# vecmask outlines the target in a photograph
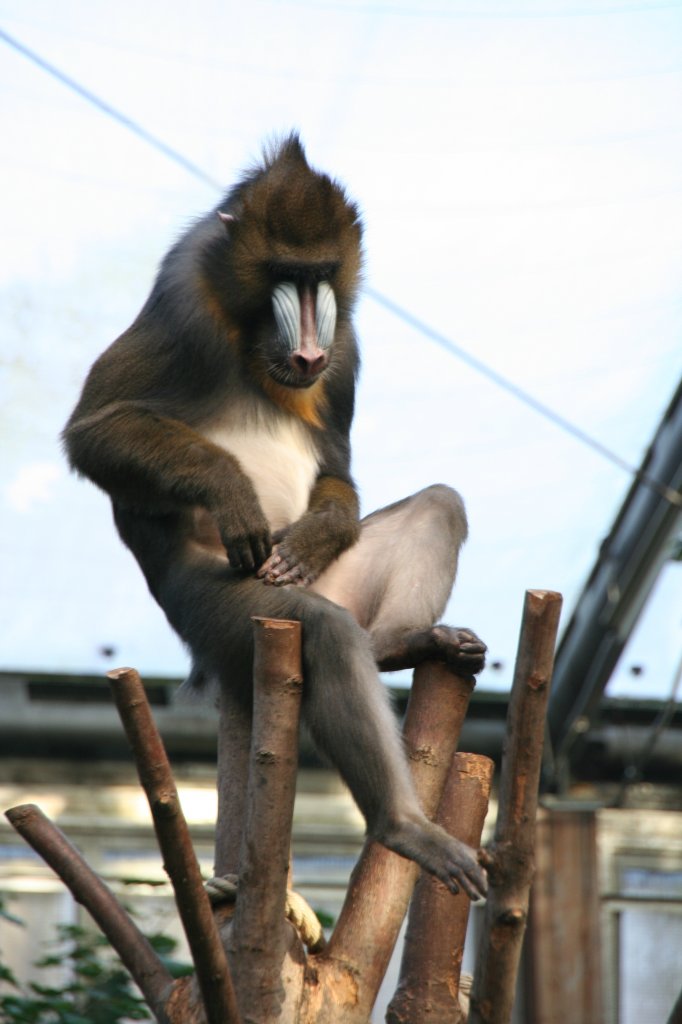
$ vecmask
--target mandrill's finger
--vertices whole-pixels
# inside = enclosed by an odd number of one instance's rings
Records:
[[[263,563],[258,571],[257,576],[260,578],[268,577],[283,560],[281,555],[280,555],[277,547],[274,547],[270,555]]]
[[[231,542],[227,548],[227,553],[230,564],[234,569],[245,571],[252,571],[255,567],[250,546],[247,541],[242,540]]]
[[[489,880],[487,872],[477,859],[477,860],[473,869],[470,873],[474,879],[479,891],[483,896],[487,896],[489,885]]]
[[[460,651],[464,653],[475,653],[479,654],[484,653],[487,651],[486,645],[478,641],[464,641],[459,644]]]
[[[477,900],[487,895],[488,887],[488,877],[479,859],[474,859],[470,855],[471,851],[467,851],[467,856],[452,863],[451,874],[460,886],[472,900]]]
[[[281,586],[296,583],[303,583],[303,574],[300,565],[295,565],[288,567],[283,567],[278,571],[274,581],[276,585]]]
[[[485,896],[485,890],[482,891],[480,887],[474,884],[466,875],[463,875],[457,879],[458,883],[461,888],[473,902],[476,902]]]
[[[485,847],[481,847],[476,851],[479,863],[486,867],[492,866],[494,863],[494,858],[491,852]]]
[[[257,568],[265,563],[269,556],[270,552],[270,548],[263,539],[254,539],[251,543],[252,552],[255,566]]]
[[[279,557],[276,565],[265,565],[258,575],[263,579],[265,583],[277,586],[282,586],[294,583],[298,583],[304,580],[303,574],[300,566],[296,564],[292,565],[285,557]]]

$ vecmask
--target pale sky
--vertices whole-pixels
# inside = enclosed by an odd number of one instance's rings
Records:
[[[0,28],[227,187],[274,133],[300,128],[311,162],[341,179],[364,212],[368,283],[632,463],[638,464],[682,373],[682,4],[592,0],[484,2],[194,2],[0,0]],[[0,541],[2,562],[0,669],[90,672],[130,663],[146,674],[183,675],[188,663],[112,526],[108,500],[91,485],[69,476],[57,439],[91,362],[133,319],[148,293],[157,264],[183,226],[216,203],[219,194],[0,40],[3,244],[0,248],[0,300],[2,304]],[[524,590],[541,586],[563,592],[565,623],[631,480],[620,470],[365,297],[357,310],[364,365],[354,435],[354,470],[366,512],[438,479],[459,488],[467,504],[471,528],[447,619],[477,629],[503,668],[485,670],[480,686],[509,686]],[[671,566],[610,687],[613,692],[665,695],[682,645],[682,566]],[[635,662],[647,669],[635,679],[627,669]]]

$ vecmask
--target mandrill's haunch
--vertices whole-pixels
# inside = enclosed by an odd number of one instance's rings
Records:
[[[250,707],[253,615],[301,620],[304,640],[304,714],[315,741],[341,773],[365,817],[370,835],[440,878],[454,892],[460,886],[474,899],[486,892],[486,878],[473,852],[426,819],[419,806],[377,668],[409,667],[427,658],[439,658],[466,675],[482,669],[486,647],[471,631],[435,625],[448,599],[467,528],[462,499],[446,485],[434,486],[358,521],[358,498],[350,474],[350,437],[358,356],[352,321],[362,257],[359,211],[336,182],[310,168],[298,138],[292,134],[228,193],[219,208],[196,223],[166,255],[148,299],[133,325],[94,363],[64,435],[72,466],[110,494],[119,533],[139,561],[151,592],[193,655],[193,682],[214,678]]]

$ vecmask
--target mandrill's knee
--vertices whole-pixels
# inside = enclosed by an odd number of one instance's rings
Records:
[[[447,484],[437,483],[427,487],[414,496],[418,504],[427,510],[432,519],[439,521],[440,528],[448,532],[456,544],[460,544],[466,539],[468,531],[467,517],[463,500],[459,493]]]
[[[366,633],[346,609],[320,596],[306,608],[303,620],[303,649],[312,660],[339,660],[345,661],[351,652],[364,645],[366,641]]]
[[[368,634],[345,609],[322,597],[307,607],[303,622],[303,645],[302,656],[305,681],[304,702],[308,697],[314,700],[330,689],[335,690],[341,684],[345,693],[369,675],[376,675],[376,669]]]

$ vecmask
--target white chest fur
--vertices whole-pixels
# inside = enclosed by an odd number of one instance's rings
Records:
[[[284,415],[269,420],[243,421],[237,424],[233,420],[211,425],[202,431],[207,438],[236,457],[253,484],[264,512],[273,531],[288,525],[300,517],[307,507],[310,493],[318,472],[318,457],[309,432],[304,425],[293,417]]]

